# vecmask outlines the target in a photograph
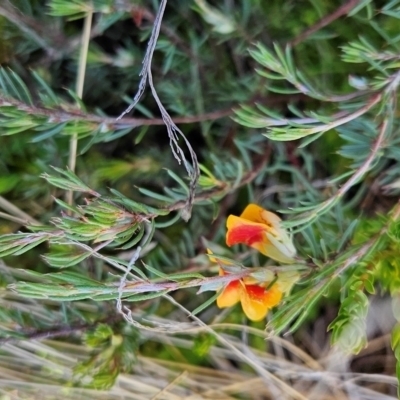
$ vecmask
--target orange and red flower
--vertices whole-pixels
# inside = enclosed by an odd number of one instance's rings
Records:
[[[243,212],[240,217],[230,215],[227,220],[227,229],[226,242],[228,246],[241,243],[252,247],[269,257],[283,263],[295,263],[296,250],[288,233],[281,225],[281,219],[276,215],[254,204],[249,204]],[[276,275],[266,269],[265,274],[256,273],[229,282],[217,297],[217,307],[222,308],[230,307],[240,302],[245,315],[252,321],[259,321],[265,318],[269,310],[279,304],[284,294],[290,291],[292,286],[299,279],[299,275],[296,271],[278,272]],[[229,275],[223,265],[229,266],[229,262],[219,261],[214,257],[209,258],[220,265],[219,276]],[[213,253],[208,249],[209,254]]]
[[[254,278],[246,277],[241,279],[235,280],[226,285],[217,299],[217,306],[220,308],[230,307],[236,304],[240,301],[243,311],[248,318],[253,321],[259,321],[265,318],[269,310],[275,306],[281,301],[283,293],[278,283],[274,283],[270,288],[267,283],[256,284]],[[220,269],[220,275],[225,275],[228,273],[221,268]]]
[[[217,298],[217,307],[222,308],[230,307],[240,302],[245,315],[252,321],[259,321],[265,318],[270,309],[278,305],[285,294],[289,292],[294,284],[299,278],[299,274],[295,271],[283,271],[275,274],[271,271],[267,269],[258,269],[250,275],[232,280],[224,286]],[[221,261],[213,255],[212,251],[207,249],[211,261],[219,264],[219,276],[225,276],[231,274],[232,270],[238,272],[244,270],[239,267],[236,267],[226,260]],[[230,273],[225,269],[231,269]]]
[[[256,249],[266,256],[283,263],[293,263],[295,260],[296,250],[288,233],[281,225],[281,220],[277,215],[266,210],[255,204],[249,204],[239,217],[230,214],[227,220],[227,229],[226,242],[228,246],[241,243],[247,245]]]

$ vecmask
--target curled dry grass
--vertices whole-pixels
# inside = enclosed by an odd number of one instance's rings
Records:
[[[369,321],[370,334],[376,336],[358,356],[348,356],[329,346],[324,317],[320,317],[310,330],[305,329],[295,337],[272,337],[266,340],[264,349],[260,350],[260,343],[253,347],[254,337],[266,338],[265,332],[259,329],[233,324],[217,323],[209,325],[220,336],[249,358],[258,367],[256,371],[248,366],[239,355],[219,343],[212,345],[204,359],[207,367],[190,364],[187,355],[193,350],[193,338],[202,328],[192,330],[183,335],[170,335],[147,331],[141,331],[141,345],[137,361],[130,373],[120,374],[114,386],[109,390],[95,390],[83,388],[85,381],[80,382],[81,387],[69,387],[73,379],[75,365],[90,356],[90,349],[79,343],[81,333],[74,334],[66,340],[35,340],[4,343],[0,351],[0,399],[122,399],[126,400],[231,399],[352,399],[395,399],[396,379],[393,375],[395,362],[390,352],[390,335],[380,333],[384,327],[377,325],[378,319]],[[157,324],[167,324],[183,317],[175,312],[167,318],[147,316],[147,320]],[[41,312],[39,303],[24,300],[24,306],[41,318],[47,317]],[[9,296],[3,295],[3,301],[14,307],[22,304],[20,299],[14,295]],[[149,352],[149,348],[166,350],[172,357],[174,361],[163,359],[157,356],[157,351]],[[137,312],[132,317],[141,319],[141,313]],[[272,375],[271,381],[262,371]]]

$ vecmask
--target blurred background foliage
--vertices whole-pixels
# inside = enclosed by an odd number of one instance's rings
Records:
[[[56,398],[209,399],[373,399],[395,398],[400,369],[399,240],[400,151],[397,94],[399,83],[400,1],[350,0],[346,1],[278,0],[171,1],[166,5],[151,65],[153,82],[162,104],[196,153],[200,172],[191,218],[187,221],[189,182],[185,168],[177,163],[160,109],[149,88],[131,114],[116,119],[132,102],[139,85],[143,60],[161,2],[138,0],[3,0],[0,4],[0,278],[0,399]],[[294,267],[303,276],[290,295],[268,317],[268,323],[246,321],[239,307],[218,310],[215,303],[213,276],[219,271],[205,254],[207,248],[246,267],[266,267],[274,271],[284,268],[241,246],[225,249],[225,222],[228,214],[238,215],[252,201],[284,215],[286,227],[293,232],[300,260]],[[82,96],[76,90],[83,43],[89,39]],[[76,168],[71,168],[71,141],[77,140]],[[189,162],[191,157],[182,136],[178,142]],[[89,37],[82,34],[91,17]],[[189,172],[197,169],[193,159]]]

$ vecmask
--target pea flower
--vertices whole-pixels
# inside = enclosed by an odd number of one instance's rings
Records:
[[[278,283],[274,283],[268,288],[266,283],[257,283],[252,277],[246,277],[241,279],[235,280],[226,285],[220,294],[217,299],[217,306],[220,308],[230,307],[236,304],[240,301],[243,311],[248,318],[253,321],[259,321],[265,318],[269,310],[275,306],[282,300],[283,293]],[[220,270],[219,276],[223,276],[228,273],[221,268]]]
[[[277,261],[284,263],[293,263],[295,260],[296,250],[288,233],[281,225],[281,219],[275,214],[266,210],[255,204],[249,204],[238,218],[238,216],[230,215],[227,220],[227,227],[226,242],[228,246],[242,243],[256,249],[263,254]]]
[[[266,268],[264,269],[258,269],[249,275],[241,278],[230,281],[222,290],[217,298],[217,307],[222,308],[231,307],[240,302],[245,315],[252,321],[259,321],[265,318],[269,310],[279,304],[283,296],[291,291],[292,286],[299,280],[300,276],[297,271],[281,271],[276,273]],[[219,276],[224,276],[228,275],[234,271],[240,271],[228,261],[219,259],[213,256],[213,252],[207,248],[207,252],[211,261],[219,264]],[[227,269],[231,269],[230,273]]]

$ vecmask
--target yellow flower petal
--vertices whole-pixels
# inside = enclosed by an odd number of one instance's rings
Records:
[[[260,223],[268,226],[273,228],[279,224],[281,220],[276,214],[272,213],[255,204],[249,204],[242,213],[240,217],[256,223]]]
[[[270,309],[279,303],[282,297],[282,293],[277,285],[273,285],[269,290],[257,285],[243,285],[242,288],[240,297],[242,308],[245,314],[250,320],[255,321],[259,321],[265,318],[269,310]]]
[[[235,280],[235,281],[230,282],[223,290],[221,294],[217,297],[217,305],[219,308],[223,308],[230,307],[234,305],[240,301],[241,282],[239,280]]]

